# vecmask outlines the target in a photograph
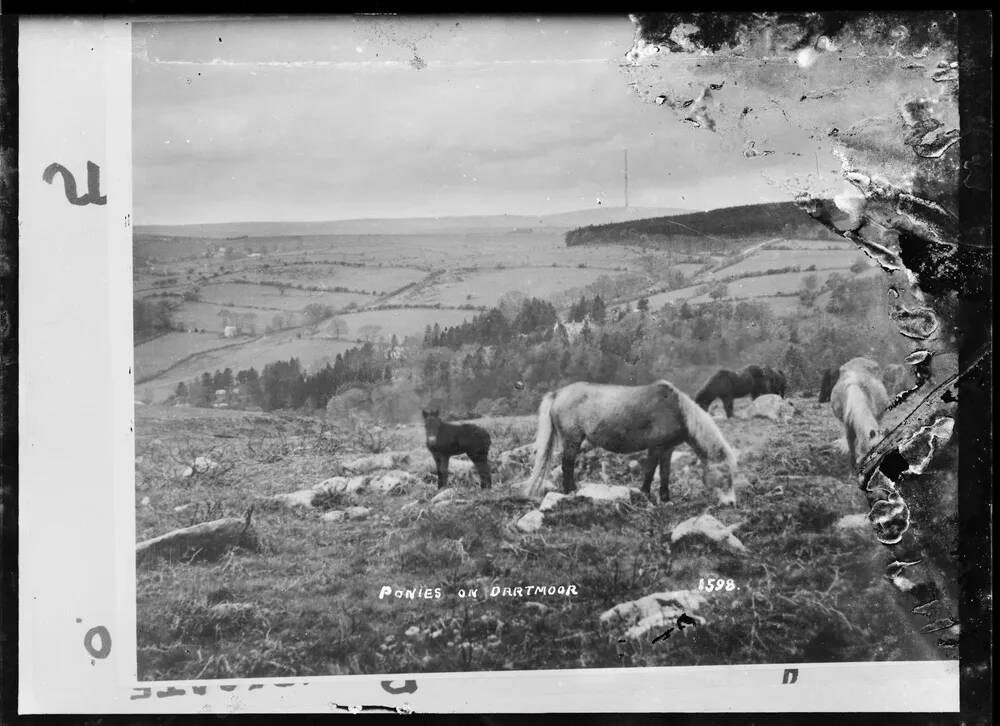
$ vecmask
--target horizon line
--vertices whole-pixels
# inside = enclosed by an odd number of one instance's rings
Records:
[[[472,214],[449,214],[418,216],[381,217],[377,216],[313,219],[204,221],[171,223],[167,222],[134,223],[133,228],[148,227],[218,226],[240,224],[315,224],[344,222],[377,221],[430,220],[441,219],[471,219],[489,217],[507,217],[542,218],[565,214],[603,210],[646,210],[671,209],[682,210],[679,214],[687,214],[712,211],[729,207],[718,207],[702,209],[665,206],[602,206],[536,214],[513,212],[507,212]],[[730,207],[748,206],[775,202],[754,202],[748,204],[730,205]]]

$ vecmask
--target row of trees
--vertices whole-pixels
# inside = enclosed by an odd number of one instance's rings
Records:
[[[369,342],[337,355],[334,361],[311,373],[307,372],[296,357],[267,364],[260,373],[254,368],[239,371],[234,375],[230,368],[212,373],[207,372],[187,383],[179,382],[173,398],[177,402],[197,406],[207,407],[223,402],[233,408],[257,408],[267,411],[285,408],[324,408],[331,397],[342,391],[355,386],[369,387],[393,381],[394,376],[392,364],[379,354]],[[219,401],[217,394],[225,392]]]
[[[416,391],[420,399],[439,405],[454,415],[532,413],[542,393],[576,380],[636,385],[665,377],[692,394],[707,376],[719,367],[737,368],[753,363],[784,368],[791,387],[801,390],[816,390],[824,368],[837,366],[853,356],[865,355],[886,363],[905,355],[905,344],[885,313],[885,297],[880,278],[834,275],[816,290],[831,292],[826,307],[813,306],[795,316],[779,317],[766,302],[717,300],[701,305],[667,305],[650,315],[642,304],[634,311],[607,317],[603,323],[588,322],[577,337],[553,335],[551,329],[543,336],[477,340],[457,346],[425,346],[415,360]]]
[[[425,328],[423,343],[425,348],[444,347],[456,349],[464,345],[477,344],[504,344],[518,336],[537,334],[551,330],[558,320],[556,309],[550,302],[536,298],[522,300],[519,306],[505,311],[502,307],[496,307],[476,316],[470,321],[443,329],[437,324]]]
[[[543,393],[576,380],[637,385],[664,377],[692,394],[707,375],[719,367],[738,368],[751,363],[784,368],[792,390],[816,390],[823,370],[860,354],[885,362],[901,359],[905,345],[885,312],[886,299],[880,278],[831,275],[823,285],[814,278],[803,283],[803,305],[794,316],[779,317],[768,303],[717,299],[704,305],[670,304],[651,312],[647,301],[633,310],[608,311],[599,297],[578,300],[571,313],[587,320],[573,336],[561,334],[555,310],[548,302],[515,294],[505,296],[498,305],[463,324],[443,329],[429,325],[423,339],[406,348],[406,356],[390,357],[369,343],[337,356],[332,365],[306,373],[297,359],[269,364],[261,371],[217,372],[178,388],[177,397],[195,405],[212,405],[216,390],[226,390],[229,405],[264,408],[319,408],[348,390],[364,395],[368,405],[381,416],[402,422],[419,413],[420,406],[437,405],[452,416],[524,414],[534,412]],[[816,305],[819,293],[830,293],[826,305]]]

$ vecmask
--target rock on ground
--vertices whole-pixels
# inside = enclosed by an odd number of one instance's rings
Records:
[[[539,511],[544,512],[549,510],[556,506],[559,501],[567,498],[568,495],[557,492],[547,492],[539,507]]]
[[[367,518],[370,514],[370,509],[362,506],[354,506],[356,507],[351,507],[346,510],[346,515],[349,520],[362,520]]]
[[[321,520],[327,522],[336,522],[343,521],[346,517],[346,512],[338,510],[334,510],[325,513],[321,516]]]
[[[363,476],[346,477],[336,476],[325,480],[319,484],[314,486],[313,490],[319,494],[355,494],[364,490],[368,483],[368,478]]]
[[[308,489],[274,495],[267,498],[270,501],[276,502],[288,508],[311,508],[315,500],[321,492],[315,489]]]
[[[682,590],[656,593],[631,601],[617,605],[601,614],[598,619],[603,627],[611,627],[623,624],[629,626],[625,634],[626,638],[641,639],[654,630],[665,630],[676,626],[677,618],[684,614],[703,625],[706,619],[695,614],[707,602],[707,598],[696,590]]]
[[[795,414],[795,407],[788,401],[775,394],[765,394],[754,400],[748,410],[747,416],[750,418],[758,417],[765,418],[775,421],[786,421],[792,418]]]
[[[435,505],[453,499],[456,495],[456,490],[453,488],[445,488],[437,493],[430,501],[432,505]]]
[[[592,483],[588,483],[580,486],[574,496],[584,497],[595,501],[622,501],[629,502],[631,497],[630,492],[630,487],[622,485],[608,485]]]
[[[701,534],[714,541],[719,543],[735,552],[746,553],[746,548],[739,539],[735,537],[732,533],[740,523],[728,526],[724,525],[717,519],[708,513],[688,519],[675,526],[671,533],[671,542],[675,543],[684,537],[696,534]]]
[[[520,518],[516,524],[517,529],[523,532],[529,533],[534,532],[541,528],[544,518],[543,512],[537,510],[533,510]]]
[[[498,458],[498,462],[501,467],[506,467],[530,465],[534,460],[535,447],[533,443],[529,443],[513,449],[501,452]]]
[[[384,494],[388,494],[401,489],[416,482],[416,478],[408,472],[400,470],[393,470],[379,476],[374,477],[369,484],[370,488],[374,491]]]
[[[193,466],[189,466],[183,469],[182,475],[185,479],[196,474],[206,474],[218,469],[219,464],[210,458],[203,456],[197,456],[193,463]]]

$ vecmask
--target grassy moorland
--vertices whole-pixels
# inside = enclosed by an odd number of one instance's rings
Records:
[[[200,521],[243,514],[252,503],[255,540],[216,561],[166,561],[140,566],[137,575],[138,662],[140,679],[191,679],[374,673],[830,661],[904,660],[947,657],[928,650],[896,604],[894,589],[880,577],[884,555],[867,528],[843,529],[834,525],[844,515],[867,512],[861,494],[849,480],[846,457],[831,444],[841,433],[826,404],[796,397],[797,414],[786,423],[740,417],[748,402],[738,402],[736,419],[718,421],[723,433],[740,451],[751,486],[738,492],[739,509],[720,509],[701,485],[697,466],[674,464],[669,504],[648,504],[636,491],[628,503],[564,502],[548,513],[539,531],[523,534],[513,524],[534,506],[510,496],[510,483],[524,479],[528,468],[520,460],[500,465],[500,454],[532,441],[535,423],[530,416],[481,420],[493,436],[494,490],[483,493],[471,477],[455,476],[452,504],[431,506],[437,488],[419,426],[350,429],[337,420],[208,409],[144,406],[136,407],[137,535],[140,540]],[[623,629],[601,627],[599,615],[615,605],[660,591],[697,589],[700,578],[732,578],[733,590],[709,593],[695,614],[706,622],[653,644],[653,636],[621,643]],[[318,507],[301,510],[266,505],[262,497],[307,488],[341,472],[345,459],[379,450],[416,451],[405,468],[417,478],[396,492],[329,495]],[[672,527],[707,510],[726,524],[741,523],[735,533],[748,550],[740,555],[700,536],[671,543]],[[626,457],[594,453],[579,462],[580,480],[639,486],[639,478]],[[491,586],[564,585],[576,584],[578,596],[488,597]],[[441,599],[378,599],[381,587],[443,589]],[[324,512],[356,505],[370,509],[364,520],[323,521]],[[184,477],[182,471],[201,455],[218,464],[213,470]],[[934,473],[936,492],[953,491],[954,477]],[[458,598],[457,589],[478,587],[478,599]]]

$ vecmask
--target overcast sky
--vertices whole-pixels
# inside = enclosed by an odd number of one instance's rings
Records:
[[[840,163],[807,133],[791,125],[777,107],[754,115],[756,148],[775,147],[776,153],[747,159],[742,152],[749,136],[714,132],[678,121],[676,115],[637,94],[624,63],[635,29],[626,16],[598,18],[424,19],[354,18],[136,24],[134,30],[134,208],[138,225],[241,221],[290,221],[481,214],[541,214],[623,204],[622,149],[629,148],[630,206],[681,207],[695,210],[791,198],[791,189],[779,180],[807,174],[836,175]],[[662,59],[673,86],[690,81],[693,97],[712,77],[694,58]],[[745,97],[732,94],[724,103],[743,105]]]

